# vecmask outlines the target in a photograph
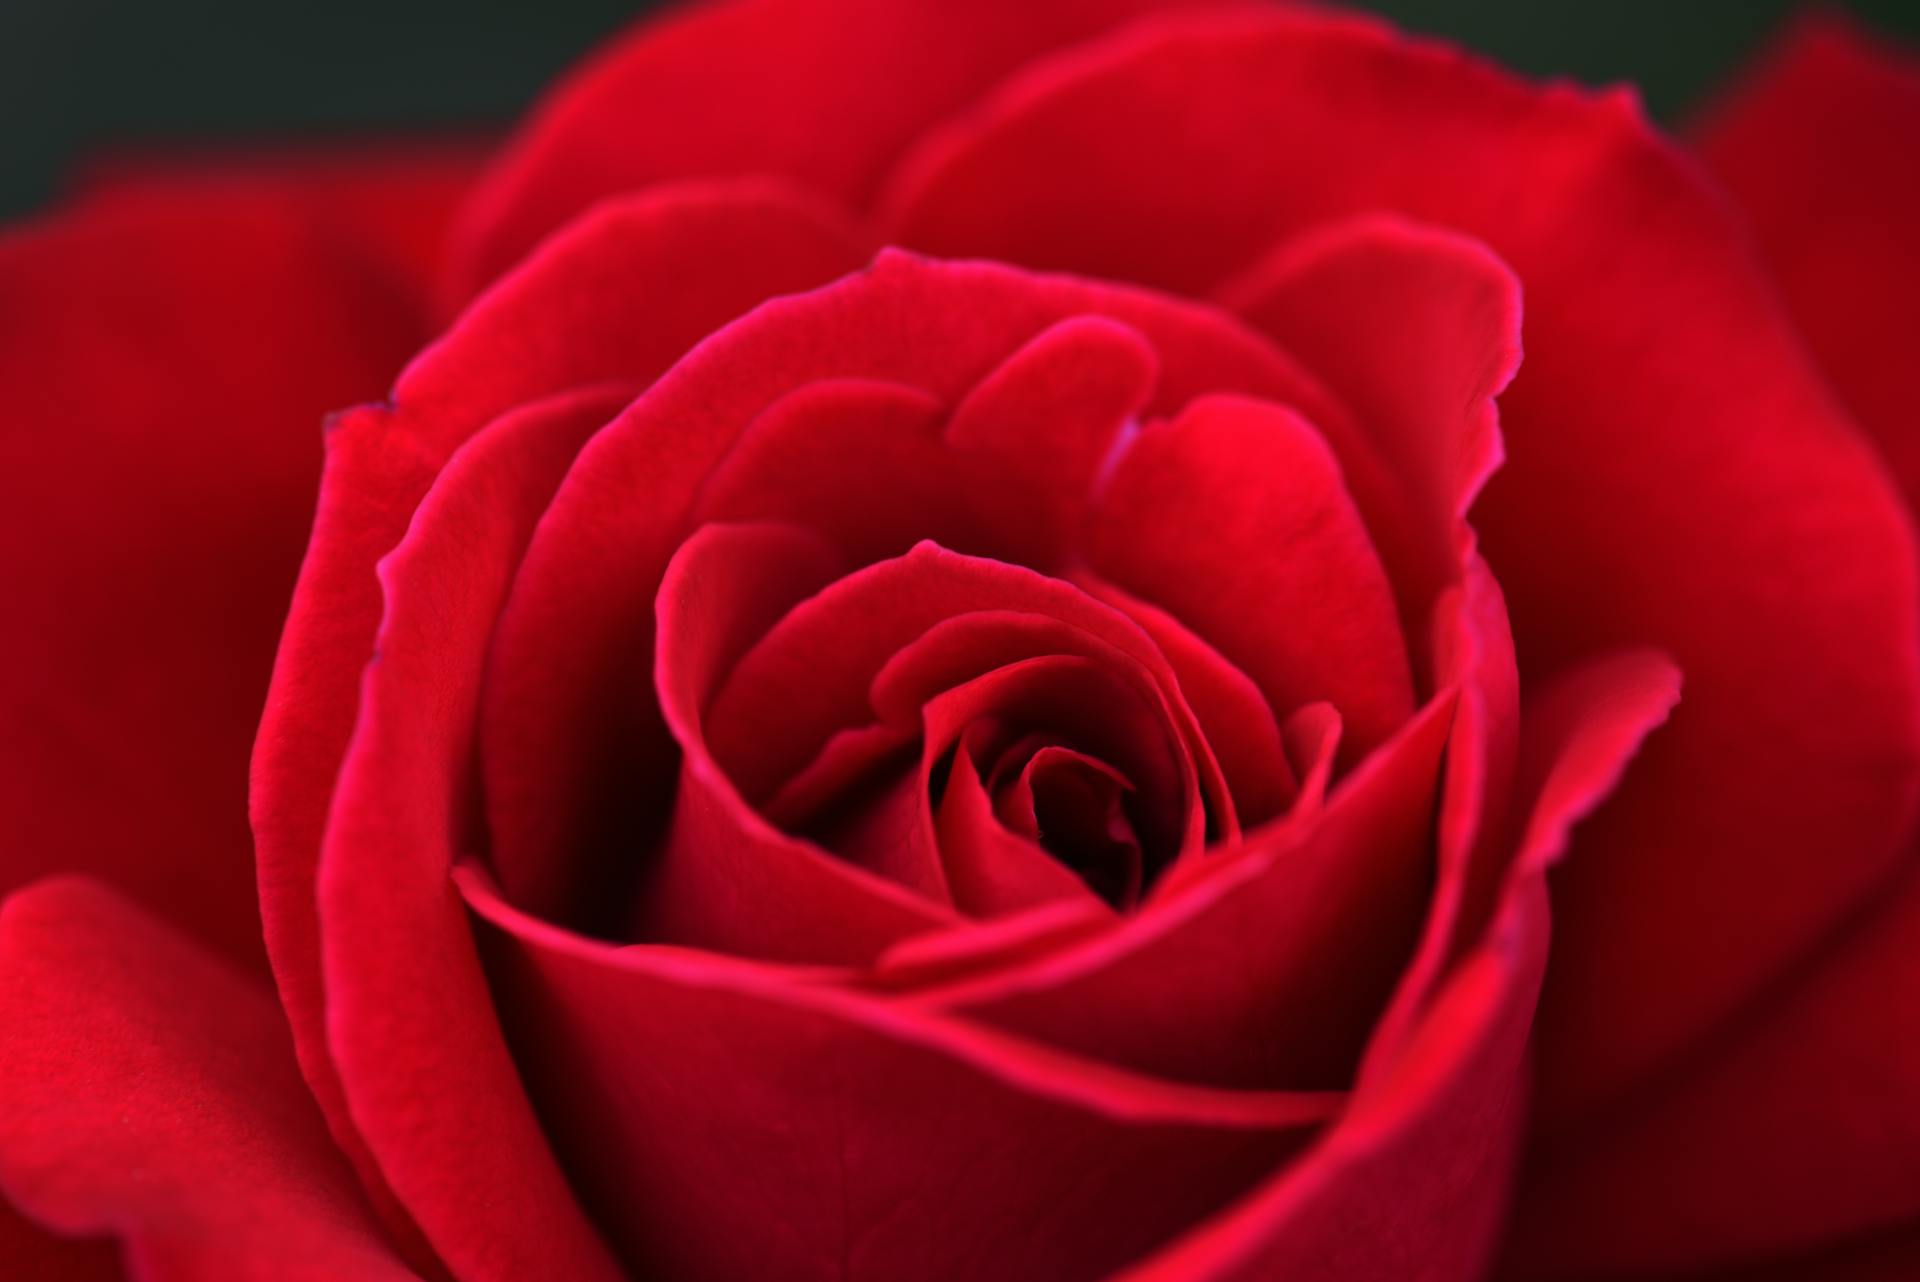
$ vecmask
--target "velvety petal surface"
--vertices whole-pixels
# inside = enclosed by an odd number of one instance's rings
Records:
[[[1361,1043],[1408,955],[1431,889],[1430,850],[1442,752],[1455,704],[1449,695],[1429,707],[1352,773],[1321,813],[1250,835],[1244,850],[1210,856],[1221,868],[1193,867],[1184,885],[1164,888],[1147,909],[1114,929],[1021,966],[929,992],[922,1001],[1098,1059],[1177,1079],[1248,1088],[1336,1086],[1349,1081]]]
[[[246,758],[311,510],[324,412],[380,390],[423,335],[419,281],[394,274],[352,216],[310,203],[303,188],[263,178],[214,184],[158,184],[73,207],[0,234],[0,466],[10,478],[0,534],[0,722],[0,893],[52,871],[88,872],[111,882],[232,958],[258,965],[260,949],[246,822]]]
[[[1418,653],[1425,657],[1425,616],[1436,594],[1463,576],[1462,558],[1473,541],[1465,515],[1504,456],[1493,398],[1507,387],[1521,364],[1521,284],[1487,246],[1457,233],[1390,215],[1363,214],[1308,230],[1285,242],[1217,292],[1220,301],[1310,365],[1347,406],[1394,481],[1391,505],[1370,514]]]
[[[1912,505],[1920,501],[1920,389],[1912,374],[1912,354],[1920,339],[1914,299],[1920,295],[1920,175],[1910,160],[1920,149],[1920,59],[1910,50],[1882,44],[1835,13],[1803,18],[1729,96],[1708,113],[1693,135],[1695,150],[1739,202],[1801,331],[1835,389],[1890,462]]]
[[[1920,905],[1920,871],[1909,871],[1904,881],[1856,917],[1844,932],[1742,1020],[1657,1081],[1536,1153],[1523,1187],[1511,1264],[1514,1277],[1589,1279],[1673,1274],[1742,1262],[1807,1255],[1920,1220]]]
[[[1393,733],[1414,710],[1412,675],[1389,580],[1349,495],[1334,455],[1312,425],[1287,410],[1253,401],[1221,397],[1195,402],[1170,422],[1148,426],[1130,442],[1096,499],[1087,530],[1087,555],[1095,571],[1183,621],[1251,678],[1279,717],[1313,701],[1333,703],[1348,730],[1343,749],[1352,761]]]
[[[315,896],[320,845],[338,769],[354,727],[362,667],[373,652],[382,603],[373,565],[400,541],[416,508],[451,452],[493,417],[526,400],[584,385],[642,386],[715,327],[774,293],[827,280],[855,261],[834,228],[801,203],[759,186],[660,191],[608,206],[568,230],[474,306],[404,372],[390,403],[364,407],[335,420],[310,548],[293,600],[254,756],[251,801],[265,937],[304,1071],[337,1135],[374,1189],[382,1184],[351,1121],[325,1041],[324,991]],[[510,816],[515,795],[506,779],[488,791],[489,802]]]
[[[76,1238],[50,1233],[9,1205],[0,1200],[0,1258],[11,1262],[19,1273],[38,1282],[119,1282],[126,1277],[118,1243],[107,1237]]]
[[[583,440],[623,404],[625,396],[588,390],[561,394],[503,415],[457,451],[423,500],[399,546],[378,565],[384,612],[362,683],[359,715],[334,789],[316,882],[328,1050],[355,1130],[394,1196],[456,1277],[513,1279],[549,1269],[580,1279],[617,1279],[617,1269],[581,1213],[523,1097],[450,875],[455,861],[483,839],[475,764],[480,684],[493,622],[535,522]]]
[[[830,964],[868,962],[888,945],[952,921],[942,906],[774,827],[741,793],[739,782],[709,748],[708,715],[735,664],[802,598],[833,581],[844,566],[839,555],[819,535],[795,525],[761,523],[706,525],[677,551],[659,591],[656,681],[661,710],[682,750],[679,789],[664,841],[646,859],[624,924],[636,939],[705,948],[729,955]],[[763,732],[778,723],[774,709],[759,709]],[[775,707],[784,719],[790,706],[784,697]]]
[[[1282,1277],[1310,1282],[1369,1282],[1390,1276],[1466,1282],[1482,1277],[1496,1241],[1524,1116],[1526,1040],[1546,956],[1548,921],[1545,868],[1564,851],[1570,828],[1612,791],[1644,736],[1668,716],[1679,684],[1671,665],[1651,654],[1630,653],[1590,663],[1538,692],[1530,706],[1522,762],[1524,824],[1497,913],[1388,1069],[1361,1085],[1341,1121],[1293,1167],[1173,1248],[1120,1275],[1127,1282],[1221,1282]]]
[[[1157,23],[1033,66],[986,105],[921,143],[890,186],[888,234],[933,252],[978,254],[1205,293],[1226,284],[1287,237],[1333,218],[1389,210],[1481,239],[1511,267],[1526,289],[1525,368],[1501,400],[1509,459],[1476,513],[1487,556],[1511,607],[1523,671],[1543,675],[1611,644],[1659,644],[1690,676],[1688,705],[1595,824],[1560,877],[1560,924],[1542,1026],[1543,1109],[1549,1121],[1596,1104],[1676,1052],[1774,978],[1892,874],[1920,783],[1920,671],[1914,559],[1907,520],[1877,461],[1830,399],[1721,206],[1625,96],[1534,87],[1449,49],[1408,40],[1365,18],[1278,13]],[[1719,905],[1704,930],[1698,903]]]
[[[1158,10],[1206,7],[1214,0],[981,0],[958,7],[939,0],[732,0],[643,21],[560,84],[511,144],[468,210],[451,290],[464,297],[507,268],[538,239],[599,199],[671,179],[763,173],[787,178],[851,210],[861,209],[889,163],[926,127],[964,105],[1037,54]]]
[[[47,1224],[70,1233],[119,1235],[133,1276],[160,1282],[364,1279],[368,1282],[403,1282],[416,1277],[389,1246],[305,1089],[287,1047],[285,1024],[266,986],[94,881],[61,878],[15,893],[0,912],[0,1116],[0,1180],[9,1196]]]
[[[676,750],[652,698],[653,596],[670,558],[701,516],[706,483],[754,449],[755,428],[797,409],[791,398],[818,395],[829,405],[855,394],[874,427],[917,431],[910,388],[951,409],[949,430],[969,423],[968,407],[1014,379],[1057,377],[1104,393],[1094,402],[1108,410],[1131,402],[1142,382],[1139,338],[1153,353],[1158,374],[1140,412],[1164,416],[1206,392],[1230,390],[1302,407],[1316,421],[1339,414],[1324,392],[1278,351],[1215,311],[1139,291],[973,263],[940,263],[885,252],[870,269],[810,294],[774,301],[711,337],[589,444],[540,525],[500,626],[486,696],[487,789],[494,861],[512,902],[539,915],[612,933],[618,926],[595,914],[628,899],[617,879],[611,885],[552,853],[642,850],[658,839],[677,765]],[[812,756],[808,750],[744,788],[773,787]],[[969,449],[990,437],[981,421],[961,433]]]
[[[682,1279],[895,1277],[1096,1280],[1258,1179],[1337,1106],[1337,1097],[1208,1091],[1172,1086],[874,999],[802,982],[786,972],[700,952],[648,946],[613,948],[563,933],[511,910],[473,869],[460,878],[466,898],[491,924],[495,970],[530,1085],[577,1181],[637,1273]]]

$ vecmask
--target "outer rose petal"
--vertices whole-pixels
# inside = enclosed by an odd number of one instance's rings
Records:
[[[808,982],[805,975],[698,951],[652,946],[611,947],[554,929],[507,907],[477,871],[462,868],[460,886],[489,924],[492,966],[529,1082],[584,1194],[619,1240],[635,1274],[684,1282],[872,1278],[1094,1282],[1257,1180],[1338,1107],[1338,1096],[1206,1091],[1145,1079],[881,1000]]]
[[[1547,945],[1548,915],[1544,868],[1563,851],[1571,827],[1612,791],[1644,736],[1664,720],[1678,693],[1677,673],[1657,656],[1634,653],[1601,660],[1574,670],[1542,692],[1530,710],[1522,770],[1528,798],[1521,840],[1493,925],[1450,978],[1392,1066],[1356,1091],[1350,1110],[1316,1147],[1255,1195],[1115,1282],[1237,1282],[1281,1278],[1294,1282],[1377,1282],[1384,1277],[1463,1282],[1482,1276],[1501,1219],[1508,1174],[1524,1108],[1524,1050]]]
[[[323,413],[380,389],[423,334],[418,280],[390,274],[354,220],[380,214],[377,200],[348,212],[313,203],[302,186],[263,179],[173,186],[158,183],[0,235],[0,468],[9,479],[0,527],[0,829],[0,893],[53,870],[87,871],[113,882],[233,958],[256,963],[261,951],[244,814],[246,758],[311,507]]]
[[[1543,1107],[1550,1123],[1613,1096],[1767,984],[1893,873],[1920,788],[1920,617],[1911,532],[1879,465],[1831,402],[1716,203],[1624,98],[1535,89],[1498,71],[1359,19],[1284,13],[1158,24],[1032,68],[984,109],[923,143],[892,187],[890,233],[917,247],[1211,291],[1291,232],[1334,217],[1387,208],[1479,236],[1513,268],[1527,289],[1526,366],[1502,400],[1510,460],[1477,509],[1487,557],[1507,595],[1528,672],[1545,674],[1608,645],[1650,642],[1671,649],[1690,676],[1689,705],[1581,841],[1584,853],[1564,870],[1555,964],[1542,1022]],[[1718,905],[1708,930],[1696,905]]]
[[[733,174],[768,174],[791,179],[849,209],[859,209],[888,165],[925,127],[965,105],[1002,77],[1040,53],[1156,10],[1217,5],[1220,0],[900,0],[732,0],[643,21],[557,87],[510,147],[468,210],[451,287],[463,298],[508,267],[538,239],[599,199],[667,180]]]
[[[400,541],[414,510],[451,452],[493,417],[525,400],[614,377],[646,382],[710,330],[772,293],[829,279],[856,261],[837,229],[808,206],[762,184],[664,190],[610,205],[562,234],[481,300],[403,373],[390,405],[362,407],[334,423],[311,544],[292,604],[255,752],[251,801],[265,933],[301,1064],[329,1122],[375,1193],[382,1185],[346,1108],[326,1044],[315,890],[319,847],[340,761],[353,729],[358,681],[373,644],[381,607],[373,563]],[[489,790],[490,804],[511,806],[510,779]],[[382,1210],[397,1219],[391,1199],[381,1198]]]
[[[616,411],[625,398],[578,390],[532,404],[495,421],[454,455],[415,514],[406,537],[378,568],[385,604],[374,654],[364,673],[358,720],[333,795],[317,879],[328,1049],[354,1125],[393,1193],[455,1276],[472,1281],[553,1273],[580,1282],[613,1282],[619,1273],[577,1207],[528,1107],[495,1018],[466,920],[447,882],[455,859],[479,842],[474,760],[479,689],[491,629],[527,538],[582,440]]]
[[[79,193],[90,206],[154,198],[166,199],[189,190],[206,199],[267,187],[297,195],[303,206],[330,223],[350,228],[395,278],[413,284],[412,305],[424,320],[429,307],[428,288],[441,266],[449,223],[481,170],[489,148],[478,139],[422,139],[411,141],[386,140],[361,144],[278,145],[257,151],[227,147],[185,151],[169,149],[109,155],[88,165],[79,176]]]
[[[1901,887],[1874,904],[1800,974],[1778,986],[1766,1002],[1656,1083],[1544,1148],[1524,1181],[1511,1268],[1514,1276],[1588,1279],[1674,1273],[1736,1261],[1793,1256],[1920,1221],[1920,863],[1915,863]]]
[[[1901,50],[1879,46],[1839,18],[1825,16],[1802,21],[1745,84],[1708,116],[1695,139],[1700,156],[1741,202],[1803,334],[1850,409],[1876,439],[1912,502],[1920,505],[1920,381],[1913,376],[1913,356],[1920,343],[1920,167],[1920,61]]]
[[[414,1277],[384,1240],[348,1168],[334,1149],[287,1052],[282,1017],[265,989],[97,884],[57,879],[14,895],[0,912],[0,1023],[7,1035],[0,1058],[0,1182],[38,1217],[69,1232],[110,1232],[123,1236],[133,1274],[153,1282],[336,1282],[406,1282]]]
[[[1419,953],[1410,965],[1370,1056],[1389,1059],[1458,951],[1483,925],[1507,855],[1505,815],[1518,729],[1518,676],[1504,600],[1476,545],[1466,514],[1503,456],[1494,401],[1520,367],[1521,282],[1485,245],[1451,232],[1372,212],[1311,229],[1274,250],[1221,294],[1252,324],[1303,356],[1351,408],[1398,482],[1392,503],[1368,513],[1400,597],[1418,670],[1437,688],[1459,687],[1439,836],[1434,900]]]

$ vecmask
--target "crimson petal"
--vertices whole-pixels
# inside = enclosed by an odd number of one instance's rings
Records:
[[[305,1089],[287,1049],[284,1023],[266,987],[95,882],[66,878],[46,881],[10,897],[0,915],[0,1022],[8,1031],[0,1065],[0,1177],[12,1197],[48,1224],[70,1233],[113,1233],[122,1237],[131,1273],[150,1282],[326,1282],[347,1277],[374,1282],[408,1282],[418,1278],[389,1245]]]
[[[1524,762],[1526,824],[1491,929],[1475,944],[1389,1070],[1359,1085],[1351,1109],[1307,1158],[1169,1250],[1120,1275],[1116,1282],[1250,1282],[1277,1277],[1322,1282],[1417,1276],[1439,1282],[1467,1282],[1484,1276],[1499,1231],[1521,1124],[1527,1035],[1547,952],[1549,916],[1544,871],[1564,850],[1571,828],[1611,791],[1644,737],[1668,715],[1678,693],[1678,674],[1659,656],[1631,651],[1586,665],[1551,683],[1530,706]]]
[[[767,174],[785,177],[852,210],[858,209],[891,160],[930,124],[963,105],[1038,53],[1092,36],[1145,12],[1210,4],[1218,0],[978,0],[958,8],[938,0],[739,0],[640,23],[554,89],[489,175],[467,212],[450,292],[463,299],[509,266],[539,238],[604,197],[672,180],[713,175]]]
[[[1338,1097],[1203,1091],[1145,1079],[861,994],[797,982],[787,971],[705,953],[653,946],[605,947],[515,913],[471,867],[459,875],[466,899],[491,925],[495,968],[528,1078],[585,1197],[597,1207],[635,1271],[694,1282],[755,1276],[822,1280],[864,1275],[1093,1282],[1268,1172],[1337,1107]]]
[[[1544,675],[1610,645],[1655,643],[1671,651],[1690,676],[1689,705],[1580,842],[1585,852],[1560,874],[1561,929],[1542,1020],[1542,1109],[1549,1125],[1617,1093],[1756,993],[1893,873],[1920,790],[1920,594],[1908,521],[1871,453],[1832,404],[1720,204],[1623,95],[1536,88],[1442,47],[1409,40],[1371,20],[1303,11],[1158,23],[1041,63],[905,160],[892,188],[890,234],[919,247],[1211,292],[1289,236],[1334,218],[1387,210],[1477,236],[1511,266],[1527,290],[1526,366],[1501,401],[1509,459],[1475,514],[1531,672]],[[1717,902],[1713,931],[1701,931],[1697,904]]]

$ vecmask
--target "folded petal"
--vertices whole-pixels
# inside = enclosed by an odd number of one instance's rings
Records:
[[[1494,400],[1520,368],[1520,283],[1496,255],[1471,237],[1377,213],[1340,220],[1287,241],[1219,293],[1221,301],[1310,365],[1348,407],[1397,482],[1394,507],[1367,512],[1417,644],[1434,595],[1463,577],[1462,558],[1473,543],[1466,513],[1503,456]]]
[[[983,917],[1000,916],[1047,904],[1076,902],[1085,898],[1085,888],[1071,870],[1048,854],[1030,835],[1011,830],[996,814],[977,765],[963,740],[956,751],[938,807],[937,832],[956,903],[969,913]]]
[[[455,859],[480,845],[476,738],[481,681],[493,626],[532,528],[583,441],[625,398],[589,390],[557,395],[499,418],[454,454],[415,514],[405,537],[377,569],[385,604],[372,657],[365,667],[357,719],[333,792],[315,886],[327,1052],[354,1130],[391,1193],[455,1275],[474,1280],[525,1277],[551,1268],[570,1278],[614,1280],[618,1269],[581,1213],[522,1093],[463,912],[448,881]]]
[[[325,1043],[319,936],[314,899],[319,848],[339,766],[353,730],[361,670],[373,651],[381,604],[374,563],[400,541],[419,502],[452,451],[495,416],[526,400],[588,384],[643,386],[714,327],[777,291],[818,283],[845,268],[834,230],[791,200],[762,188],[696,187],[615,204],[560,236],[472,308],[403,374],[391,405],[364,407],[337,420],[329,436],[319,509],[290,611],[281,593],[274,609],[287,623],[254,754],[251,800],[265,936],[304,1071],[342,1144],[358,1157],[363,1177],[377,1184],[346,1111]],[[516,776],[490,780],[488,803],[512,816]],[[354,334],[363,322],[344,318],[324,332]],[[511,842],[496,850],[507,858],[518,849]],[[263,357],[248,369],[276,368]]]
[[[1281,407],[1221,396],[1193,403],[1171,422],[1146,427],[1128,446],[1092,506],[1086,552],[1095,572],[1182,620],[1252,679],[1278,716],[1312,702],[1331,702],[1343,715],[1349,761],[1377,745],[1406,721],[1413,711],[1412,675],[1390,585],[1329,448],[1311,424]]]
[[[743,794],[740,782],[710,747],[711,709],[735,665],[801,599],[835,578],[841,559],[821,537],[801,527],[770,523],[708,525],[683,544],[669,566],[658,595],[659,638],[654,664],[659,707],[682,752],[679,789],[665,836],[635,879],[625,923],[630,938],[712,949],[731,955],[826,964],[868,962],[888,945],[951,921],[943,908],[775,826],[749,800],[763,800],[765,792]],[[792,696],[782,696],[773,705],[756,709],[751,732],[768,737],[787,723]]]
[[[600,931],[618,927],[594,916],[614,897],[581,886],[580,871],[551,852],[646,848],[658,839],[675,777],[676,751],[649,692],[655,639],[652,599],[673,552],[693,530],[703,486],[768,409],[814,383],[883,385],[916,389],[964,416],[968,397],[999,378],[1113,369],[1091,381],[1107,395],[1131,388],[1140,375],[1135,346],[1116,330],[1130,330],[1152,348],[1160,375],[1140,412],[1162,416],[1209,392],[1229,390],[1297,406],[1316,421],[1340,411],[1287,357],[1216,311],[1139,291],[973,263],[938,263],[888,251],[871,268],[811,294],[776,300],[711,336],[589,445],[543,519],[501,622],[487,695],[488,799],[494,862],[515,904],[543,916]],[[1042,362],[1029,354],[1054,327],[1084,318],[1114,323],[1077,326],[1073,341]],[[815,745],[743,791],[750,797],[810,761]]]
[[[1690,676],[1689,704],[1598,821],[1584,829],[1557,894],[1561,922],[1542,1026],[1542,1108],[1550,1123],[1617,1093],[1761,989],[1892,875],[1920,790],[1920,617],[1909,521],[1870,450],[1832,403],[1719,203],[1625,97],[1534,87],[1444,48],[1409,40],[1370,20],[1302,11],[1165,21],[1032,66],[984,107],[923,142],[892,182],[887,233],[909,245],[1204,292],[1218,288],[1288,237],[1334,218],[1390,210],[1481,239],[1511,267],[1526,289],[1526,366],[1500,402],[1509,458],[1475,515],[1531,673],[1546,674],[1612,644],[1653,644],[1672,652]],[[1712,929],[1702,930],[1697,905],[1716,903]]]
[[[384,1238],[348,1167],[332,1145],[288,1051],[283,1020],[267,988],[95,882],[56,878],[14,895],[0,912],[0,1173],[9,1196],[43,1222],[66,1233],[113,1234],[122,1238],[132,1274],[156,1282],[211,1282],[215,1279],[401,1282],[416,1278]]]
[[[1441,595],[1433,611],[1430,653],[1440,686],[1458,691],[1458,705],[1449,737],[1440,809],[1437,821],[1433,896],[1419,944],[1369,1045],[1369,1067],[1392,1057],[1455,962],[1484,929],[1495,908],[1511,855],[1509,825],[1520,723],[1520,687],[1514,645],[1503,596],[1483,558],[1469,552],[1462,582]]]
[[[1134,917],[1047,956],[922,994],[922,1002],[1099,1060],[1170,1078],[1245,1088],[1320,1087],[1348,1082],[1366,1034],[1406,960],[1431,891],[1430,852],[1441,757],[1455,702],[1450,695],[1435,702],[1352,772],[1321,814],[1279,821],[1268,831],[1249,834],[1246,848],[1193,864],[1178,888],[1165,887]]]
[[[1530,706],[1522,772],[1526,819],[1496,915],[1389,1068],[1361,1082],[1348,1113],[1300,1161],[1248,1198],[1153,1259],[1120,1275],[1122,1282],[1222,1282],[1283,1277],[1308,1282],[1406,1277],[1465,1282],[1484,1276],[1501,1222],[1523,1121],[1527,1036],[1548,948],[1547,866],[1564,850],[1570,829],[1613,789],[1645,735],[1664,720],[1677,697],[1678,677],[1669,663],[1648,653],[1626,653],[1577,668],[1542,691]]]
[[[917,719],[922,702],[950,684],[1022,658],[1060,652],[1112,656],[1108,666],[1134,672],[1133,685],[1181,731],[1180,746],[1197,745],[1197,727],[1178,697],[1176,678],[1150,638],[1128,620],[1064,581],[995,560],[959,555],[925,542],[905,555],[859,570],[803,601],[747,650],[713,696],[708,721],[716,755],[748,797],[766,796],[816,753],[831,734],[880,719]]]
[[[1094,1282],[1257,1180],[1328,1116],[1338,1097],[1203,1091],[1145,1079],[876,999],[803,982],[783,971],[704,953],[647,946],[612,948],[558,931],[508,909],[474,869],[460,880],[469,902],[486,919],[504,1004],[529,1082],[584,1197],[610,1228],[635,1274],[679,1279],[900,1277]]]

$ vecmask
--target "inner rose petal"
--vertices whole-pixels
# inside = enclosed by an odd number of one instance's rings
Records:
[[[826,379],[801,385],[766,407],[753,419],[704,486],[696,511],[697,521],[783,519],[819,531],[860,565],[898,555],[925,538],[959,551],[1055,572],[1073,559],[1094,480],[1124,426],[1143,410],[1157,378],[1157,358],[1135,330],[1101,317],[1080,316],[1042,330],[984,377],[951,409],[915,385],[864,378]]]
[[[633,894],[631,872],[669,822],[680,750],[648,688],[656,642],[653,596],[675,551],[705,520],[778,517],[820,529],[851,562],[930,530],[905,528],[915,513],[876,499],[874,483],[851,493],[823,466],[803,473],[823,486],[811,496],[783,494],[769,460],[804,442],[797,419],[818,423],[827,401],[860,383],[872,435],[886,422],[920,440],[953,494],[967,491],[966,476],[983,477],[971,507],[942,515],[953,535],[1067,578],[1076,574],[1086,503],[1121,427],[1178,412],[1197,397],[1225,389],[1294,406],[1316,424],[1338,424],[1344,412],[1295,362],[1215,309],[1081,280],[1030,276],[982,263],[934,263],[886,253],[869,269],[817,293],[773,300],[714,334],[589,443],[541,521],[497,630],[487,679],[484,765],[491,854],[515,903],[603,933],[618,927],[603,915]],[[843,692],[854,712],[798,743],[784,723],[733,729],[722,705],[712,707],[716,750],[741,794],[761,805],[816,754],[827,736],[867,721],[863,677]],[[778,759],[742,772],[727,736],[773,740],[747,752]],[[799,388],[840,385],[795,419],[807,395],[776,412]],[[894,515],[873,525],[841,519],[840,511],[869,505]],[[785,685],[795,706],[812,701],[804,664]],[[928,418],[920,393],[949,409],[942,431]],[[1248,790],[1260,819],[1286,803]],[[1241,782],[1265,771],[1235,762],[1232,776]]]
[[[1050,655],[1006,665],[928,701],[925,712],[926,760],[953,762],[936,778],[948,823],[976,828],[990,822],[1010,838],[1065,868],[1101,899],[1130,906],[1144,881],[1186,852],[1197,853],[1205,840],[1189,758],[1182,752],[1159,707],[1115,672],[1079,655]],[[1131,846],[1135,877],[1130,894],[1122,895],[1111,884],[1117,851],[1095,852],[1091,825],[1073,819],[1064,808],[1075,804],[1060,768],[1067,764],[1117,782],[1114,798],[1126,793],[1126,804],[1115,808],[1119,831],[1106,832],[1105,841]],[[982,846],[962,832],[949,859],[951,881],[962,886],[979,879]],[[998,850],[1000,861],[1014,868],[1029,868],[1035,860]],[[965,810],[945,810],[946,793],[961,788]],[[988,868],[985,875],[1003,879],[1021,874]],[[978,782],[978,800],[964,801]]]
[[[1097,759],[1061,746],[1048,745],[1030,754],[1016,777],[994,789],[995,814],[1039,844],[1072,869],[1105,900],[1125,910],[1134,907],[1142,892],[1146,872],[1140,837],[1128,809],[1136,790],[1125,775]]]

